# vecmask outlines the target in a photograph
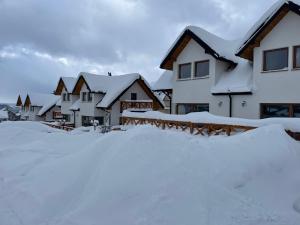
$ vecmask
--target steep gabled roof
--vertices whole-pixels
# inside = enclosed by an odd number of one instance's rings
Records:
[[[82,85],[85,84],[90,92],[101,93],[104,95],[102,100],[95,106],[101,108],[107,108],[111,107],[114,102],[129,88],[136,82],[140,82],[139,83],[148,95],[150,97],[154,100],[160,102],[152,92],[150,87],[148,84],[140,74],[136,73],[121,75],[108,76],[106,75],[97,75],[83,72],[78,75],[77,81],[73,89],[73,94],[78,95],[80,92]]]
[[[247,33],[236,51],[236,55],[249,60],[253,60],[253,50],[255,47],[259,47],[261,41],[282,19],[289,11],[292,11],[299,15],[300,15],[300,0],[294,0],[290,1],[286,0],[279,0],[257,21]]]
[[[42,107],[46,104],[50,102],[55,100],[58,101],[60,97],[52,94],[36,93],[32,93],[28,94],[25,101],[25,105],[30,106],[28,105]]]
[[[16,106],[22,106],[23,104],[23,100],[25,104],[25,100],[26,99],[22,98],[21,93],[18,97],[16,104]]]
[[[45,103],[38,113],[37,115],[39,116],[43,116],[49,111],[56,106],[58,101],[60,101],[60,97],[56,96],[54,96],[54,97],[50,99],[46,102]]]
[[[191,39],[195,40],[200,46],[204,48],[206,53],[211,55],[215,58],[222,61],[228,62],[234,65],[236,61],[236,57],[233,51],[236,49],[238,41],[234,40],[226,40],[219,37],[199,27],[191,26],[187,26],[183,31],[176,40],[168,51],[161,64],[160,68],[168,70],[173,70],[173,63],[176,59],[180,53],[186,46]]]
[[[73,77],[61,77],[58,82],[57,87],[56,85],[56,90],[54,92],[55,95],[61,95],[61,93],[64,87],[68,93],[71,93],[76,82],[77,78]]]
[[[165,71],[164,71],[159,78],[155,83],[152,88],[153,91],[171,91],[173,88],[173,71],[167,71],[169,70]]]

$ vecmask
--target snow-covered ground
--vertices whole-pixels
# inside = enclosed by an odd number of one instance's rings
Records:
[[[97,225],[252,225],[300,225],[300,144],[289,137],[280,125],[267,126],[231,137],[205,137],[193,136],[183,132],[163,130],[148,126],[135,127],[126,131],[116,131],[104,135],[92,132],[84,132],[78,129],[69,133],[53,129],[39,123],[27,122],[5,122],[0,125],[0,225],[7,225]]]

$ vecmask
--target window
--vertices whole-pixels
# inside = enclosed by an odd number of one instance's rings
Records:
[[[283,49],[279,49],[264,51],[263,62],[263,69],[264,71],[281,70],[287,68],[288,68],[288,48],[281,48]]]
[[[300,118],[300,104],[283,104],[277,103],[275,104],[261,104],[261,118],[282,117],[295,117]]]
[[[65,122],[70,122],[70,115],[68,114],[63,114],[62,116],[63,120],[67,121]]]
[[[177,114],[187,114],[193,112],[209,112],[209,104],[205,103],[206,104],[177,104]]]
[[[34,106],[30,106],[30,111],[33,112],[34,112]]]
[[[86,126],[84,127],[88,126],[92,126],[91,120],[93,120],[93,117],[86,116],[82,116],[82,126]]]
[[[69,92],[67,95],[67,101],[71,101],[71,94]]]
[[[63,101],[67,101],[67,94],[65,93],[63,93]]]
[[[88,94],[88,101],[91,102],[92,100],[92,93],[88,92],[90,93],[86,93]]]
[[[133,101],[137,100],[137,93],[131,93],[131,100],[135,100]]]
[[[197,62],[195,64],[195,77],[198,78],[204,77],[209,75],[209,60],[205,60],[207,61],[203,61]]]
[[[179,71],[178,78],[181,79],[190,79],[191,77],[191,63],[186,63],[188,64],[180,64],[179,67]]]
[[[295,46],[294,49],[294,68],[300,69],[300,46]]]
[[[85,102],[87,98],[86,97],[87,93],[86,92],[82,92],[82,102]]]
[[[104,117],[95,117],[94,119],[98,121],[99,123],[99,125],[104,125]]]

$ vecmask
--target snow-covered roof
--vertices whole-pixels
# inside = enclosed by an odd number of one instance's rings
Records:
[[[8,112],[4,109],[6,108],[4,108],[0,110],[0,119],[4,120],[2,119],[8,119],[9,117],[8,116]]]
[[[112,102],[138,79],[142,79],[151,91],[151,89],[149,85],[140,74],[136,73],[121,75],[115,75],[111,76],[103,75],[97,75],[83,72],[79,74],[77,81],[82,77],[83,77],[91,92],[100,92],[104,94],[104,96],[100,102],[95,106],[101,108],[105,108],[109,107]]]
[[[73,103],[69,109],[72,111],[76,111],[80,109],[79,107],[80,99],[77,100]]]
[[[284,4],[290,4],[290,2],[294,3],[295,4],[300,5],[300,0],[279,0],[263,14],[259,20],[254,24],[241,41],[236,50],[236,54],[238,54],[251,40],[257,33],[259,33],[269,21],[277,12]]]
[[[162,74],[155,84],[153,85],[152,90],[156,91],[161,90],[169,90],[173,88],[173,82],[172,84],[173,78],[173,71],[170,71],[166,70],[166,71],[162,73]]]
[[[46,104],[50,102],[55,100],[57,101],[59,97],[52,94],[36,93],[31,93],[26,96],[29,98],[32,107],[33,106],[37,106],[42,107]]]
[[[46,113],[57,104],[57,103],[60,99],[60,96],[51,95],[54,97],[49,98],[51,97],[47,98],[47,100],[46,101],[40,110],[37,115],[39,116],[43,116]]]
[[[237,61],[237,57],[235,55],[235,50],[240,42],[240,40],[226,40],[216,35],[209,32],[202,28],[194,26],[187,26],[176,39],[167,52],[161,63],[161,69],[166,62],[166,61],[172,53],[178,44],[178,43],[182,38],[184,35],[188,33],[188,34],[195,35],[197,39],[201,40],[200,41],[196,40],[201,46],[207,50],[208,49],[211,51],[206,51],[214,57],[221,60],[226,60],[234,63]]]
[[[248,61],[243,59],[240,59],[238,64],[237,65],[233,70],[225,72],[221,74],[218,80],[211,90],[212,94],[216,94],[237,93],[247,93],[252,92],[254,87],[253,74],[253,68],[252,64]]]
[[[63,80],[65,87],[67,90],[67,91],[71,93],[73,89],[75,84],[76,84],[77,78],[75,77],[61,77],[62,81]]]
[[[56,106],[62,107],[61,106],[62,101],[61,97],[60,97],[56,104]]]

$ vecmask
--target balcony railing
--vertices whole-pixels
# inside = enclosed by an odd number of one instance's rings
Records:
[[[125,110],[145,111],[153,110],[153,101],[151,100],[128,100],[124,101],[121,101],[120,106],[120,111],[121,113]]]

